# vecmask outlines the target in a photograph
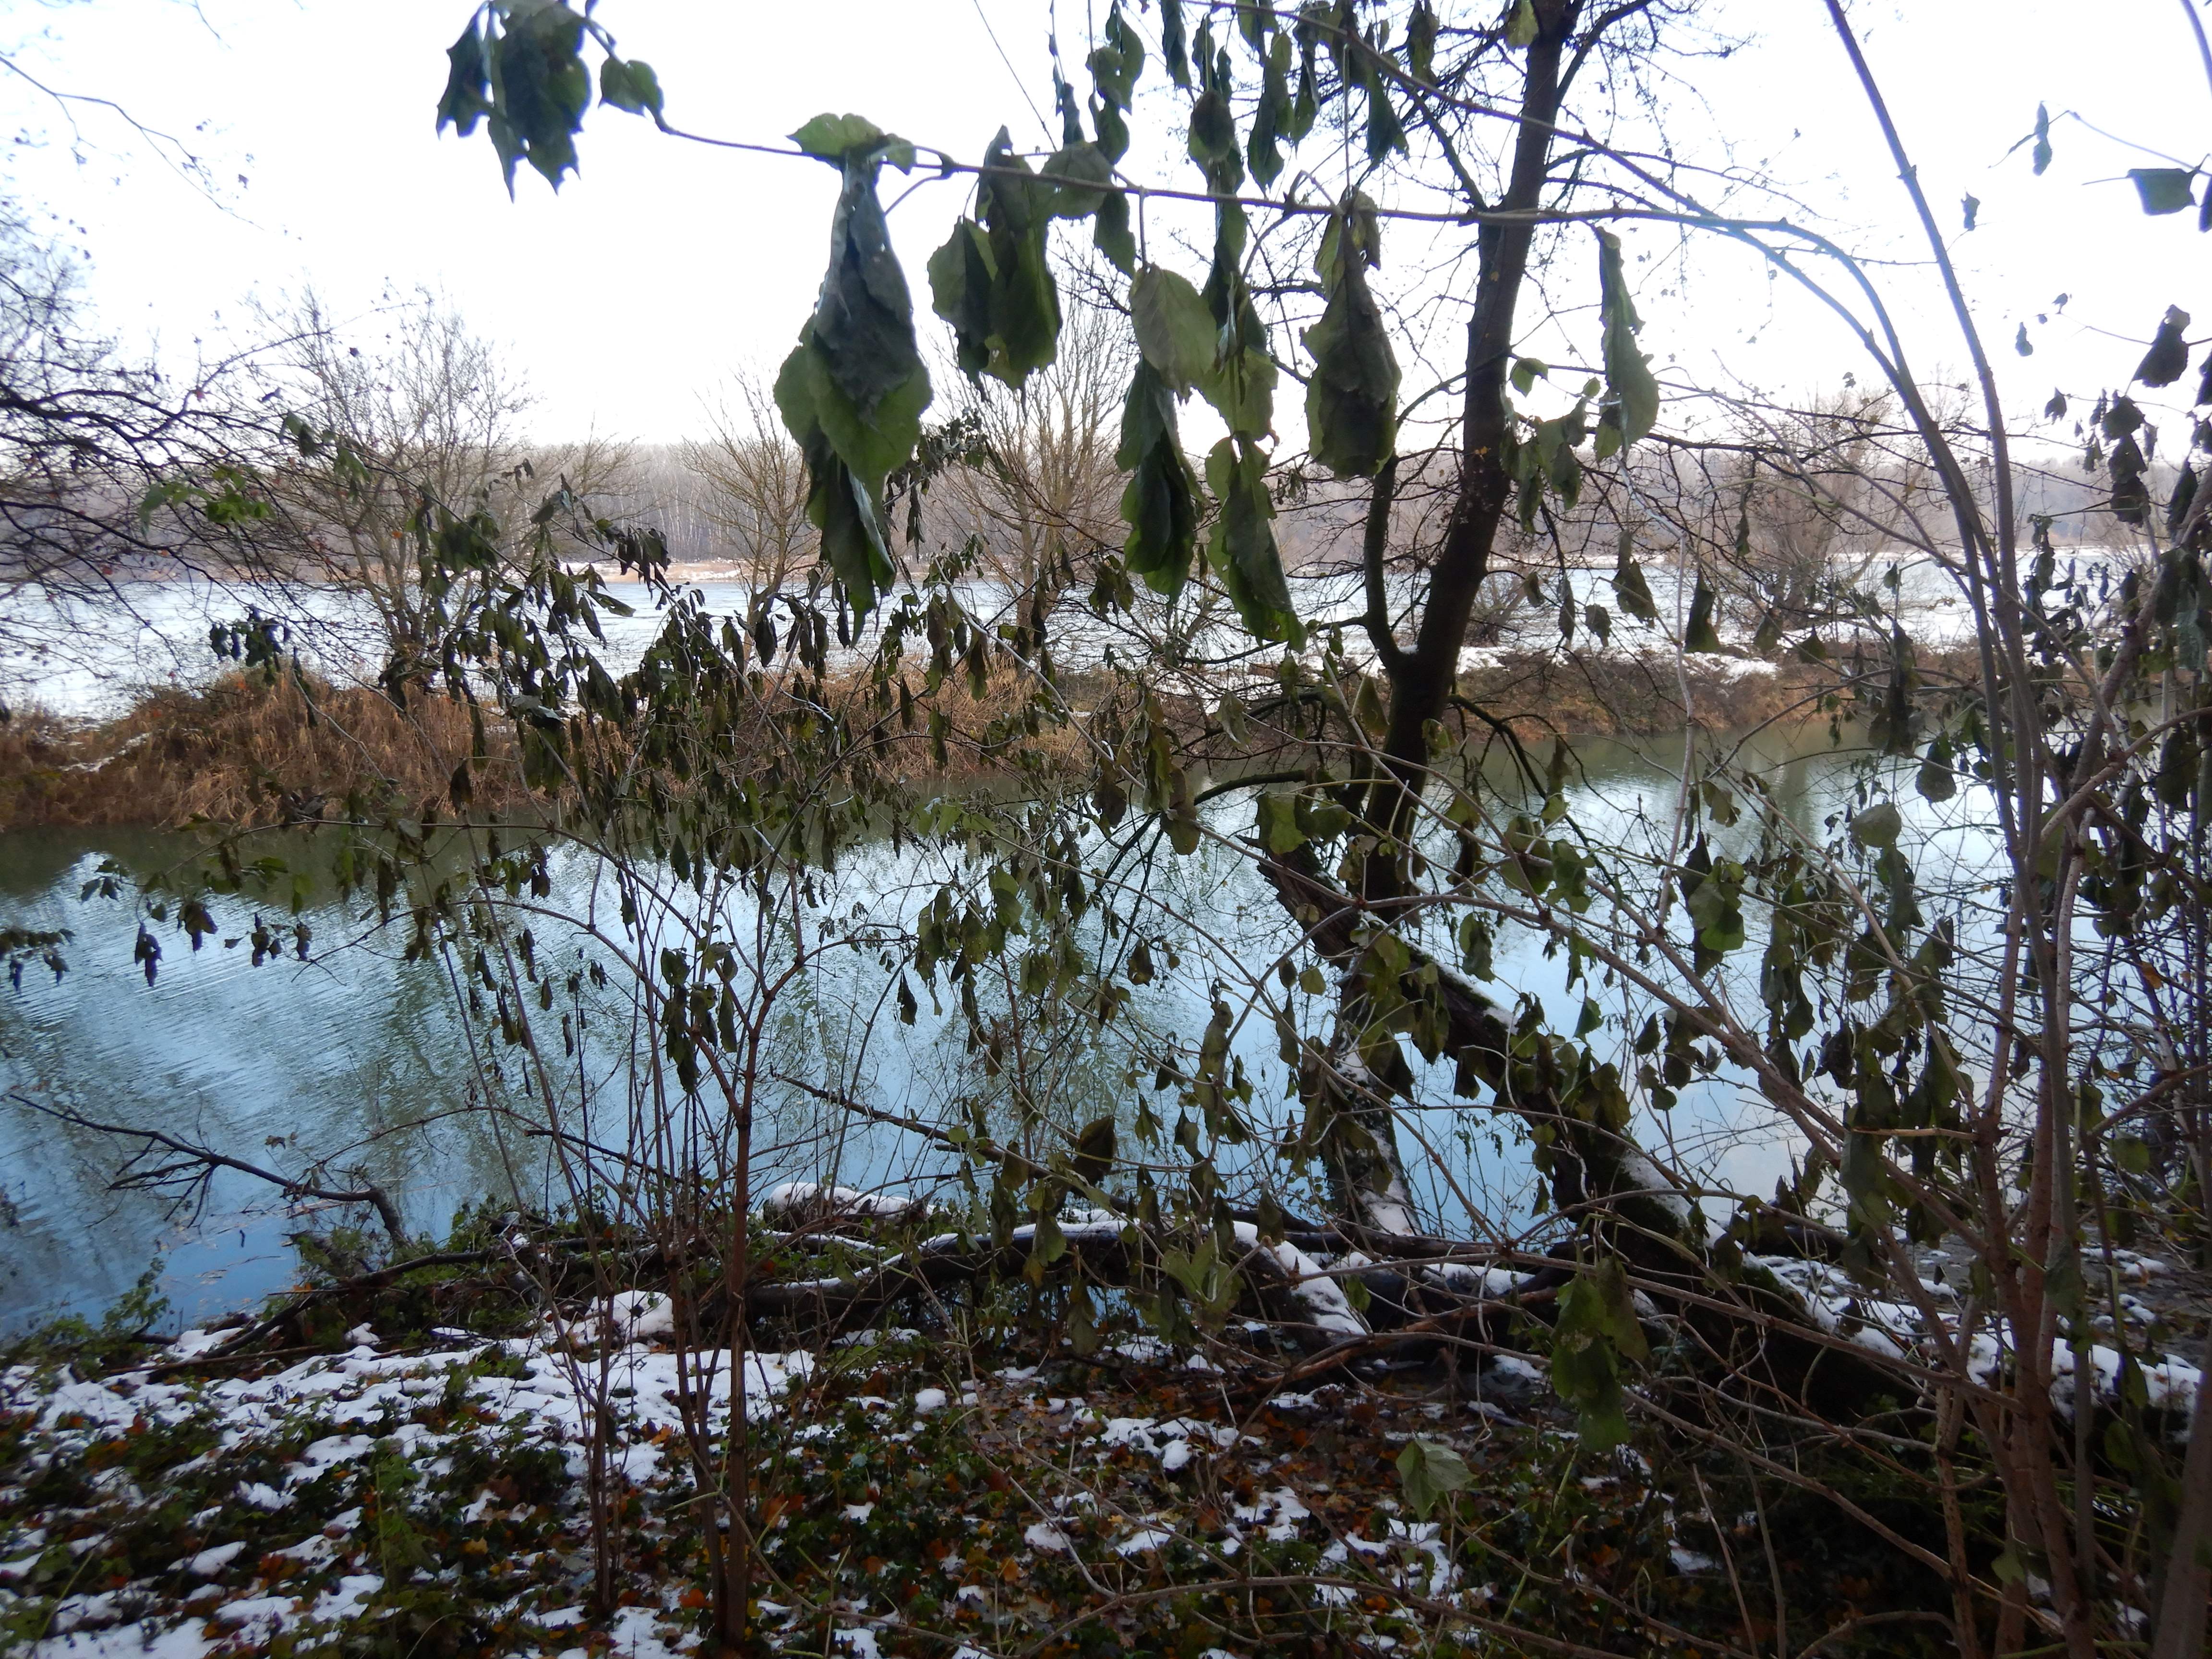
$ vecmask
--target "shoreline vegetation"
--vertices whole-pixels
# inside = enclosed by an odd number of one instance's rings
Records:
[[[379,690],[289,674],[274,680],[234,670],[197,687],[153,687],[111,719],[68,720],[33,708],[18,708],[0,729],[0,830],[105,827],[180,829],[202,821],[233,827],[295,823],[343,814],[347,805],[404,799],[449,810],[454,770],[477,741],[466,705],[441,696],[416,695],[400,706]],[[1461,690],[1528,745],[1559,738],[1649,738],[1696,726],[1717,733],[1764,726],[1801,727],[1828,720],[1849,683],[1847,669],[1828,664],[1730,656],[1680,659],[1670,653],[1577,652],[1492,647],[1468,649]],[[908,782],[986,785],[997,773],[987,750],[988,727],[1007,713],[1013,699],[996,684],[979,701],[955,684],[940,688],[934,701],[948,715],[945,761],[910,730],[887,735],[884,763]],[[520,781],[510,732],[495,722],[483,730],[483,758],[472,767],[469,805],[478,812],[526,814],[542,805]],[[1197,699],[1170,700],[1194,736],[1204,722]],[[832,677],[824,687],[834,707],[859,688]],[[1062,680],[1081,706],[1080,677]]]

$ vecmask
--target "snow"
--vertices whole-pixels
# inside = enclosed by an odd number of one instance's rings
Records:
[[[1024,1541],[1033,1548],[1049,1553],[1065,1553],[1072,1551],[1073,1544],[1067,1534],[1059,1527],[1048,1522],[1040,1522],[1030,1525],[1024,1533]]]
[[[917,1415],[929,1415],[945,1408],[950,1401],[945,1389],[932,1387],[920,1389],[914,1397],[913,1408]]]
[[[1353,1309],[1346,1294],[1335,1278],[1314,1258],[1285,1242],[1267,1245],[1261,1243],[1255,1223],[1234,1223],[1237,1242],[1246,1248],[1267,1252],[1289,1281],[1293,1297],[1305,1304],[1316,1326],[1335,1335],[1353,1336],[1367,1334],[1369,1327]]]

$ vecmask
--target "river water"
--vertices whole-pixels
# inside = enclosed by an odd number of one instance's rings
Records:
[[[13,834],[0,839],[0,923],[72,929],[64,978],[30,966],[16,990],[0,989],[0,1330],[102,1307],[150,1267],[183,1317],[196,1321],[253,1303],[296,1275],[287,1233],[332,1218],[325,1207],[289,1206],[253,1180],[224,1176],[182,1206],[143,1192],[110,1190],[126,1156],[110,1138],[60,1122],[22,1103],[41,1101],[103,1121],[154,1127],[289,1172],[318,1158],[368,1177],[398,1195],[411,1231],[442,1234],[456,1209],[487,1196],[544,1206],[562,1190],[526,1120],[486,1114],[469,1036],[442,965],[400,960],[400,945],[326,892],[310,902],[311,957],[252,964],[249,907],[217,905],[220,933],[196,954],[171,930],[152,987],[131,958],[139,916],[133,894],[81,896],[104,858],[145,875],[190,856],[184,837],[112,831]],[[925,990],[913,1025],[888,1015],[892,985],[872,953],[827,955],[781,1008],[772,1069],[903,1115],[944,1123],[990,1087],[948,995],[941,1015]],[[1409,1116],[1407,1157],[1425,1212],[1443,1226],[1526,1224],[1535,1188],[1526,1146],[1492,1113],[1450,1107],[1445,1073],[1421,1079],[1429,1109]],[[914,1135],[854,1118],[781,1083],[772,1086],[754,1182],[827,1175],[873,1187],[942,1179],[952,1160]],[[1164,973],[1101,1038],[1054,1056],[1049,1110],[1062,1123],[1131,1111],[1161,1042],[1195,1043],[1210,1011],[1200,975]],[[1281,911],[1242,856],[1209,842],[1192,859],[1164,860],[1155,879],[1165,911],[1211,934],[1215,963],[1267,965],[1292,941]],[[1792,1147],[1763,1109],[1726,1080],[1695,1085],[1673,1112],[1639,1130],[1720,1185],[1763,1195],[1788,1166]],[[1680,738],[1636,747],[1589,742],[1569,804],[1588,823],[1630,833],[1674,813]],[[879,915],[912,916],[957,858],[884,842],[843,856],[823,915],[859,902]],[[1814,828],[1852,787],[1848,762],[1812,738],[1769,755],[1778,799],[1799,823]],[[585,1063],[600,1092],[584,1109],[595,1136],[622,1136],[623,1012],[603,1009]],[[1241,1026],[1233,1046],[1254,1080],[1256,1115],[1281,1129],[1296,1110],[1271,1029],[1257,1018]],[[1501,941],[1492,993],[1541,996],[1559,1019],[1571,1006],[1563,958]],[[601,871],[575,854],[556,860],[556,902],[580,910]]]

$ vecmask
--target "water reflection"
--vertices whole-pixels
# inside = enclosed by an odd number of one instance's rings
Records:
[[[137,918],[129,897],[78,896],[103,856],[146,872],[190,854],[181,837],[27,832],[0,838],[0,913],[21,926],[74,929],[65,979],[28,969],[19,994],[0,993],[0,1085],[100,1118],[152,1126],[291,1170],[315,1157],[361,1173],[398,1196],[410,1230],[441,1233],[457,1208],[485,1196],[541,1205],[561,1190],[534,1117],[486,1114],[481,1076],[443,964],[400,961],[399,944],[322,894],[311,908],[313,958],[252,967],[248,945],[223,943],[251,929],[249,908],[217,908],[223,932],[194,955],[173,933],[151,989],[131,958]],[[0,1112],[0,1328],[104,1305],[155,1261],[165,1291],[190,1321],[245,1304],[289,1281],[296,1267],[283,1237],[304,1218],[246,1177],[218,1177],[197,1210],[173,1218],[151,1196],[107,1190],[120,1156],[106,1139],[9,1104]],[[896,1021],[893,988],[873,951],[835,951],[819,959],[779,1012],[772,1071],[903,1115],[938,1123],[994,1089],[948,994],[922,989],[912,1026]],[[1427,1212],[1449,1226],[1470,1225],[1469,1212],[1516,1226],[1533,1212],[1534,1178],[1513,1125],[1486,1112],[1449,1107],[1449,1066],[1429,1070],[1407,1149]],[[1194,1044],[1210,1015],[1211,992],[1188,975],[1163,975],[1105,1031],[1052,1050],[1040,1085],[1058,1121],[1128,1111],[1152,1079],[1147,1052],[1165,1036]],[[832,1171],[866,1185],[941,1177],[954,1167],[943,1150],[776,1082],[766,1099],[758,1180]],[[1224,963],[1262,977],[1296,935],[1245,859],[1211,842],[1195,858],[1162,860],[1152,876],[1159,901]],[[1726,1080],[1694,1085],[1674,1111],[1639,1131],[1735,1190],[1770,1191],[1791,1146]],[[1571,792],[1577,815],[1620,845],[1671,819],[1679,799],[1680,739],[1648,747],[1586,743]],[[881,842],[844,857],[823,912],[908,920],[952,866]],[[631,1122],[622,1059],[635,1028],[611,987],[592,1009],[571,1127],[621,1146]],[[1777,799],[1800,823],[1813,826],[1840,804],[1849,777],[1816,738],[1770,756]],[[1298,1111],[1273,1030],[1264,1018],[1246,1019],[1235,1038],[1261,1124],[1279,1133]],[[1564,956],[1501,941],[1494,994],[1537,995],[1559,1017],[1571,1004]],[[556,860],[556,902],[581,911],[601,872],[572,855]],[[1008,962],[997,1012],[1017,1021],[1026,1012]],[[1326,1008],[1307,999],[1300,1018],[1317,1030]],[[540,936],[549,956],[579,948],[550,933]]]

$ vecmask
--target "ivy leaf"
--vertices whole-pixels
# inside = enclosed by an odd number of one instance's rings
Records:
[[[2033,173],[2039,177],[2046,170],[2053,157],[2053,151],[2049,141],[2050,120],[2046,106],[2039,102],[2033,130]]]
[[[1978,210],[1981,204],[1978,198],[1969,192],[1963,195],[1961,204],[1964,228],[1967,233],[1976,229]]]
[[[1600,266],[1604,363],[1608,397],[1601,427],[1609,424],[1617,431],[1622,449],[1649,433],[1656,423],[1660,396],[1646,356],[1638,349],[1636,337],[1642,325],[1626,287],[1620,240],[1612,232],[1598,229],[1601,253]]]
[[[1125,406],[1117,465],[1131,473],[1121,498],[1121,513],[1129,528],[1122,555],[1126,568],[1155,591],[1173,599],[1188,578],[1194,551],[1200,504],[1197,479],[1180,446],[1175,395],[1150,362],[1139,358]]]
[[[2184,335],[2191,320],[2190,313],[2169,305],[2154,335],[2154,341],[2137,368],[2134,379],[2148,386],[2163,387],[2179,379],[2188,367],[2188,354]]]
[[[2180,168],[2130,168],[2127,175],[2136,188],[2143,213],[2154,216],[2181,212],[2194,204],[2193,185],[2195,174],[2192,171]]]
[[[1449,1445],[1416,1437],[1409,1441],[1395,1462],[1408,1504],[1418,1518],[1425,1519],[1441,1497],[1471,1487],[1474,1475],[1462,1456]]]
[[[1273,526],[1274,507],[1267,483],[1267,457],[1249,438],[1233,436],[1218,442],[1207,459],[1206,482],[1219,505],[1206,549],[1210,564],[1227,591],[1248,631],[1259,639],[1300,644],[1304,635],[1291,599]]]
[[[2024,321],[2019,325],[2014,343],[2014,349],[2017,354],[2024,357],[2033,355],[2034,348],[2027,333]]]
[[[1507,46],[1515,50],[1523,50],[1534,43],[1538,33],[1538,21],[1532,0],[1515,0],[1507,21],[1505,37]]]
[[[1372,477],[1394,450],[1400,372],[1379,308],[1368,286],[1365,270],[1379,262],[1379,225],[1373,202],[1357,191],[1347,195],[1329,219],[1316,262],[1328,297],[1322,318],[1303,336],[1316,366],[1307,388],[1306,413],[1313,457],[1340,477]]]
[[[1182,397],[1212,375],[1217,347],[1217,324],[1197,289],[1185,277],[1163,268],[1152,265],[1138,274],[1132,284],[1129,301],[1134,336],[1141,355],[1176,396]]]

